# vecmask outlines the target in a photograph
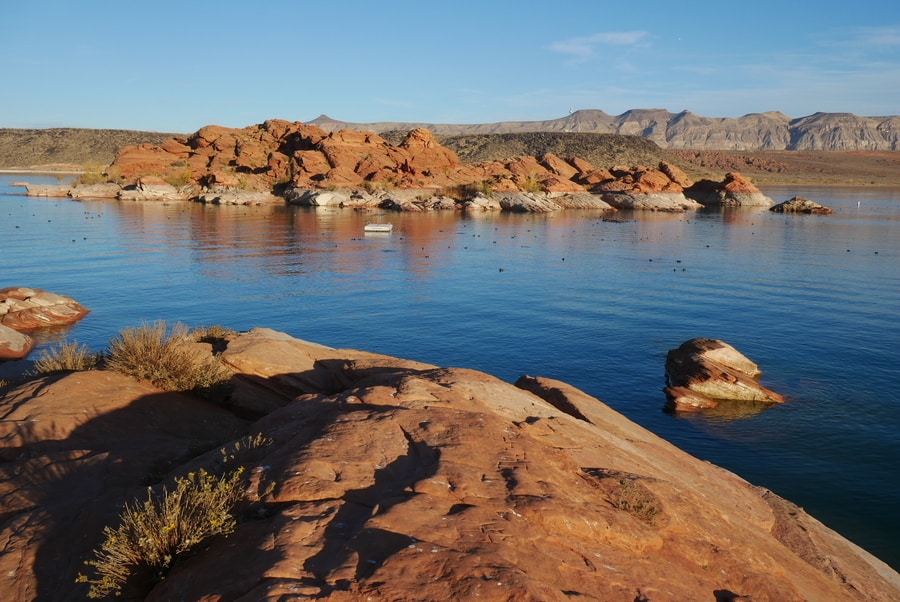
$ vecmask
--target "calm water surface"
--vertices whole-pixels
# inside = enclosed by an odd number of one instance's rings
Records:
[[[838,210],[833,216],[783,216],[763,210],[715,211],[679,215],[615,214],[623,223],[603,222],[604,214],[579,211],[542,215],[389,214],[393,235],[363,235],[364,216],[350,210],[285,208],[209,207],[189,203],[157,204],[24,198],[9,183],[23,176],[0,176],[0,234],[3,240],[0,286],[25,285],[69,295],[93,310],[78,326],[42,339],[45,346],[65,337],[101,350],[121,328],[159,319],[196,325],[224,324],[240,330],[262,325],[329,346],[362,349],[441,365],[476,368],[510,381],[525,373],[558,378],[577,386],[680,447],[786,497],[897,568],[900,559],[900,190],[798,187],[763,188],[777,202],[799,193]],[[762,411],[746,407],[682,418],[662,413],[665,352],[698,335],[727,340],[761,366],[764,384],[788,397],[784,405]]]

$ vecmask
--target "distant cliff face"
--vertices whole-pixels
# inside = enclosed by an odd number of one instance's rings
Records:
[[[737,118],[716,118],[700,116],[685,110],[676,114],[660,109],[633,109],[615,117],[599,110],[580,110],[561,118],[547,121],[503,122],[484,124],[441,124],[388,122],[357,124],[337,121],[323,115],[309,122],[328,131],[340,129],[364,129],[379,132],[425,127],[438,135],[463,135],[534,132],[575,132],[637,135],[646,138],[667,149],[728,150],[833,150],[837,151],[860,150],[900,150],[900,117],[862,117],[847,113],[819,113],[799,118],[791,118],[779,112],[754,113]]]

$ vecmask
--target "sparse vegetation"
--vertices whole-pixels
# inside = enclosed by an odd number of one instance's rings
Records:
[[[171,491],[164,487],[158,497],[149,492],[147,500],[125,505],[117,528],[105,527],[103,533],[105,538],[99,550],[94,549],[94,559],[84,562],[95,570],[92,578],[81,573],[75,581],[90,584],[89,598],[99,598],[121,594],[122,588],[129,584],[136,587],[149,586],[161,580],[179,559],[213,536],[232,533],[236,523],[232,510],[241,496],[240,479],[244,468],[239,468],[218,478],[202,470],[175,480],[175,488]]]
[[[639,520],[649,525],[654,526],[661,512],[656,499],[647,489],[634,478],[621,478],[609,497],[610,503],[616,508],[627,512]]]
[[[39,375],[65,371],[82,371],[95,369],[103,358],[103,352],[92,353],[86,345],[80,345],[75,341],[70,343],[63,342],[42,352],[40,356],[35,362],[32,374]]]
[[[197,345],[198,336],[192,333],[182,324],[178,323],[170,328],[163,320],[150,324],[145,324],[137,328],[126,328],[110,341],[106,364],[107,368],[150,383],[166,391],[191,391],[206,397],[216,397],[227,387],[231,373],[216,357]],[[202,336],[206,336],[210,329],[202,329]]]
[[[523,191],[529,193],[540,193],[542,190],[541,184],[536,174],[534,173],[530,173],[529,176],[522,181],[517,183]]]
[[[446,196],[455,200],[460,201],[470,200],[480,193],[486,197],[491,198],[493,191],[490,182],[486,180],[481,181],[445,187],[440,189],[438,192],[439,195]]]
[[[91,185],[103,183],[107,181],[107,177],[105,171],[104,166],[97,162],[87,162],[83,167],[83,171],[76,181],[80,184],[87,185]]]
[[[193,180],[192,174],[190,168],[186,165],[181,168],[181,169],[174,173],[168,174],[162,179],[167,183],[177,188],[190,184]]]

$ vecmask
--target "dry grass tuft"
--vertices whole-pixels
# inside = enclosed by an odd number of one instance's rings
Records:
[[[95,369],[103,358],[102,352],[91,353],[86,345],[80,345],[75,341],[69,343],[63,342],[42,352],[41,356],[36,360],[31,375],[40,375],[66,371],[83,371]]]
[[[641,484],[633,478],[621,478],[608,498],[613,507],[627,512],[639,520],[651,526],[655,525],[661,512],[657,499]]]
[[[192,333],[182,324],[178,323],[169,328],[164,320],[134,328],[126,328],[110,341],[106,364],[107,368],[150,383],[164,390],[185,392],[190,391],[209,398],[228,386],[231,373],[217,358],[197,344],[198,337]]]
[[[119,594],[127,584],[139,589],[162,580],[172,565],[182,556],[213,536],[232,533],[236,522],[231,510],[242,495],[239,485],[243,467],[217,478],[202,470],[177,479],[173,491],[164,488],[157,498],[148,492],[148,500],[126,504],[120,516],[120,525],[115,529],[106,526],[103,531],[105,539],[99,550],[94,549],[94,559],[85,561],[86,565],[93,567],[96,574],[93,578],[80,574],[75,582],[90,584],[89,598],[100,598]]]

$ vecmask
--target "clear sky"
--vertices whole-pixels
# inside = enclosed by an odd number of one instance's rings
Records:
[[[275,118],[306,122],[324,113],[336,119],[357,122],[390,121],[476,123],[554,119],[578,109],[599,109],[615,116],[631,108],[660,108],[722,118],[776,110],[795,118],[821,111],[873,116],[900,115],[900,4],[897,0],[716,2],[534,1],[249,0],[0,0],[0,127],[75,127],[132,129],[190,133],[209,123],[238,128]]]

